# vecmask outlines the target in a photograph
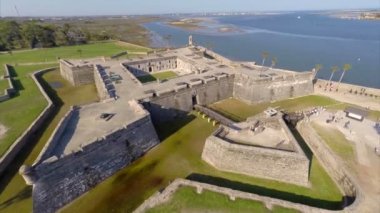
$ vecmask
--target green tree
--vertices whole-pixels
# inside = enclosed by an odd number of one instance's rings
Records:
[[[277,58],[275,57],[273,57],[272,60],[271,66],[272,70],[276,65],[277,63]]]
[[[23,44],[20,25],[15,21],[2,21],[4,22],[0,22],[0,39],[1,45],[2,50],[9,50],[17,48],[22,48]]]
[[[339,69],[339,67],[338,66],[334,66],[332,67],[331,68],[331,74],[328,82],[326,86],[327,88],[327,86],[331,86],[331,82],[334,75]]]
[[[269,53],[264,51],[264,52],[261,53],[262,59],[262,66],[264,66],[266,60],[269,56]]]
[[[315,79],[318,73],[323,67],[323,65],[321,64],[316,64],[314,68],[314,73],[315,71],[314,76]]]

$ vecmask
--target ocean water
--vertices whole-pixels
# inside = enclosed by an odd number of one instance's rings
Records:
[[[331,67],[336,65],[342,68],[344,63],[352,64],[352,69],[346,73],[343,82],[351,83],[371,87],[380,88],[380,21],[358,20],[345,20],[317,14],[305,13],[286,13],[288,14],[264,15],[234,16],[206,17],[212,21],[206,21],[202,24],[210,28],[194,31],[186,30],[170,26],[162,22],[154,22],[143,25],[152,32],[152,46],[161,47],[168,43],[172,46],[182,46],[187,44],[188,37],[191,33],[195,41],[200,45],[208,47],[221,54],[231,59],[245,61],[255,61],[261,65],[262,59],[261,55],[264,51],[269,53],[269,57],[266,61],[266,65],[270,66],[272,57],[278,58],[276,67],[299,71],[311,70],[317,64],[323,64],[323,69],[319,72],[318,77],[328,79],[331,73]],[[234,28],[238,31],[224,33],[218,32],[219,27],[225,26]],[[334,80],[339,80],[341,71],[335,74]],[[170,40],[162,39],[170,34]]]

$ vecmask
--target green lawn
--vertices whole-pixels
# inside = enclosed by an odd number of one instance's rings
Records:
[[[87,58],[104,56],[108,57],[110,56],[126,50],[133,51],[147,51],[150,49],[130,44],[132,45],[124,44],[120,45],[115,42],[104,42],[100,43],[96,43],[84,45],[74,46],[67,46],[61,47],[31,50],[14,51],[11,55],[7,53],[0,54],[0,65],[5,63],[10,64],[24,63],[39,62],[52,62],[57,61],[58,58]],[[77,51],[81,49],[81,54]]]
[[[159,80],[165,80],[167,79],[176,77],[178,75],[175,72],[171,71],[164,71],[166,72],[162,72],[151,74],[146,75],[137,77],[137,78],[141,83],[145,83],[154,81]]]
[[[3,95],[5,91],[5,89],[8,89],[9,87],[8,80],[6,79],[0,79],[0,95]]]
[[[47,106],[47,102],[43,96],[40,92],[37,86],[33,80],[30,75],[31,72],[53,66],[43,65],[39,65],[35,66],[21,66],[15,67],[15,71],[17,75],[13,80],[15,87],[19,94],[9,100],[0,103],[0,122],[8,128],[6,135],[0,141],[0,156],[2,156],[6,151],[13,143],[33,121],[43,110]]]
[[[311,123],[313,127],[320,136],[330,148],[333,151],[345,160],[348,161],[354,161],[355,159],[355,155],[354,150],[352,144],[352,142],[348,141],[342,133],[338,130],[334,128],[323,126],[319,124],[315,123]]]
[[[263,203],[256,201],[240,199],[236,199],[235,201],[231,201],[226,195],[221,194],[205,190],[201,194],[197,194],[194,188],[188,187],[180,187],[175,193],[170,201],[161,205],[155,207],[147,211],[147,213],[156,213],[179,212],[203,212],[206,210],[209,212],[217,212],[221,213],[234,212],[242,212],[240,213],[249,212],[269,212],[269,210],[265,207]]]
[[[311,107],[320,106],[328,106],[338,104],[339,102],[329,98],[323,96],[311,95],[310,96],[306,96],[298,98],[289,99],[272,103],[264,103],[252,105],[248,104],[242,102],[237,99],[232,98],[228,99],[212,104],[210,107],[215,110],[218,111],[226,116],[231,118],[236,121],[244,121],[247,117],[255,115],[261,112],[269,107],[277,107],[284,110],[291,112],[300,110]]]
[[[39,136],[32,141],[28,141],[29,144],[27,149],[20,152],[16,161],[11,164],[10,169],[2,178],[0,182],[0,188],[4,188],[0,194],[0,212],[7,212],[11,213],[18,212],[32,212],[32,206],[31,187],[26,185],[24,180],[17,172],[19,167],[23,164],[31,165],[40,153],[43,147],[48,140],[61,118],[65,115],[72,105],[81,105],[90,103],[98,100],[96,89],[94,85],[87,85],[76,87],[71,86],[69,82],[65,81],[60,75],[58,70],[43,74],[43,84],[54,101],[57,107],[52,117],[40,130],[43,134]],[[12,103],[21,103],[18,107],[30,108],[34,105],[40,105],[39,102],[43,102],[42,99],[24,97],[21,101],[21,95],[8,101]],[[62,87],[55,89],[49,87],[48,84],[52,82],[59,82],[62,86]],[[35,70],[30,67],[29,68],[17,69],[17,74],[20,74],[22,70]],[[8,102],[0,103],[0,112],[1,112],[3,105]],[[18,114],[25,116],[26,113],[20,110]],[[23,121],[23,117],[16,118]],[[25,123],[23,122],[16,122],[16,124],[21,123]],[[32,90],[28,86],[28,91]],[[34,103],[32,104],[24,104],[26,103]],[[0,113],[2,117],[4,113]]]
[[[259,194],[311,205],[329,208],[339,208],[342,196],[338,188],[316,159],[312,157],[310,176],[311,188],[303,187],[286,183],[220,171],[210,166],[201,159],[201,155],[205,140],[216,128],[195,113],[183,119],[157,125],[158,133],[163,142],[155,148],[126,168],[120,171],[91,190],[64,208],[62,212],[108,212],[112,211],[123,212],[130,212],[156,191],[163,188],[176,178],[188,178],[213,184]],[[224,111],[243,118],[254,114],[242,110],[236,112]],[[248,107],[240,102],[241,108],[236,101],[234,108],[240,109]],[[314,98],[318,101],[319,97],[307,97],[302,100],[309,101]],[[284,101],[284,105],[291,105]]]

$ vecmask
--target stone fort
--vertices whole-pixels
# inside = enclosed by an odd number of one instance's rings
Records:
[[[252,62],[242,62],[232,61],[212,51],[200,46],[194,46],[191,39],[187,47],[150,53],[142,57],[121,60],[98,58],[86,60],[60,60],[60,74],[74,86],[95,83],[100,100],[99,102],[79,107],[73,107],[62,119],[33,165],[20,167],[20,173],[28,184],[33,186],[33,212],[53,212],[70,202],[122,168],[128,165],[160,142],[153,124],[187,115],[196,106],[205,106],[221,100],[233,97],[249,103],[267,102],[307,95],[313,93],[313,71],[296,72],[259,66]],[[259,146],[246,147],[226,142],[229,136],[234,136],[234,130],[222,125],[214,135],[207,139],[203,158],[212,165],[220,169],[300,184],[307,186],[309,161],[304,156],[297,143],[284,126],[280,118],[276,118],[274,130],[282,131],[289,145],[288,150],[279,148],[274,145],[261,150]],[[245,155],[256,155],[251,160],[256,162],[241,161],[242,168],[251,163],[257,165],[257,172],[270,161],[262,160],[268,155],[283,168],[272,174],[262,171],[258,173],[252,170],[235,170],[214,163],[225,156],[230,157],[236,155],[242,147],[248,151]],[[145,83],[139,80],[141,76],[145,76],[170,70],[177,76],[164,80],[158,80]],[[222,150],[214,155],[207,155],[208,150]],[[294,173],[290,171],[289,166],[296,169]]]

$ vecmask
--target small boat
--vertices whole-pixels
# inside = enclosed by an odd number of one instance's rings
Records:
[[[301,16],[298,16],[297,19],[301,19]]]

